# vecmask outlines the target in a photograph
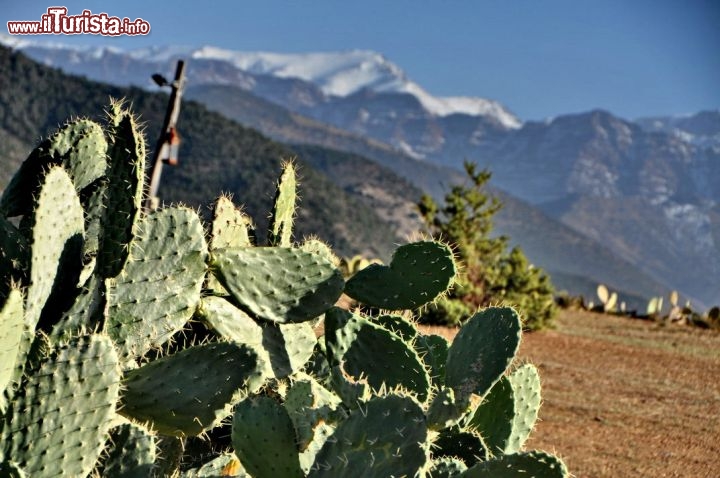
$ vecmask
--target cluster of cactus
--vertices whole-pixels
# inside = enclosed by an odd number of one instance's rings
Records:
[[[489,308],[470,317],[451,345],[442,337],[418,333],[408,312],[433,301],[454,283],[458,269],[451,248],[439,242],[423,241],[398,247],[389,266],[372,264],[345,281],[330,249],[317,239],[293,244],[292,229],[296,203],[294,165],[283,165],[266,245],[257,245],[252,222],[226,196],[217,199],[208,232],[195,211],[178,205],[143,212],[144,143],[133,115],[117,102],[111,105],[106,129],[87,119],[69,123],[35,149],[11,181],[0,199],[2,229],[0,300],[0,476],[241,476],[266,477],[416,476],[443,477],[568,476],[559,458],[540,451],[522,451],[540,406],[540,382],[533,365],[513,366],[521,335],[521,320],[512,308]],[[188,439],[225,429],[235,451],[201,458],[183,456]],[[334,306],[343,293],[383,315],[368,316]],[[325,334],[318,339],[316,332],[324,325]]]
[[[597,288],[597,295],[601,305],[601,311],[605,313],[614,313],[617,311],[618,301],[618,296],[616,292],[610,293],[607,287],[603,284],[599,284]]]

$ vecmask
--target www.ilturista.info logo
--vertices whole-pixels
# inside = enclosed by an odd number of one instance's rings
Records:
[[[47,9],[47,13],[42,15],[40,21],[7,21],[9,35],[65,34],[91,34],[112,36],[127,35],[147,35],[150,31],[150,24],[141,18],[133,20],[111,16],[105,13],[94,14],[89,10],[84,10],[80,15],[67,15],[67,7],[51,7]]]

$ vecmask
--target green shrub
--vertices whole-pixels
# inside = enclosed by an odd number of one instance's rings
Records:
[[[487,170],[477,171],[474,164],[465,162],[465,167],[470,184],[455,185],[446,196],[444,204],[440,208],[431,197],[424,195],[419,204],[419,210],[432,237],[446,241],[453,245],[462,267],[462,272],[454,287],[445,298],[430,306],[421,316],[421,321],[428,323],[456,325],[478,308],[500,303],[515,306],[526,318],[523,326],[531,331],[551,325],[557,309],[553,298],[554,290],[549,278],[542,270],[530,265],[521,249],[517,247],[507,252],[508,238],[503,236],[492,237],[492,218],[501,208],[500,202],[486,193],[483,189],[492,176]]]

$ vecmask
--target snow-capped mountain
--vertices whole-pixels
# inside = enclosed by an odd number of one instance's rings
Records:
[[[640,126],[649,131],[668,133],[690,143],[700,147],[710,148],[716,151],[720,152],[720,110],[709,110],[690,115],[667,117],[657,117],[643,118],[636,121]]]
[[[472,160],[493,172],[493,184],[530,203],[577,232],[607,246],[611,251],[662,283],[712,306],[720,301],[720,193],[715,184],[720,176],[720,112],[707,112],[684,118],[653,118],[632,123],[600,110],[580,114],[559,116],[543,122],[521,122],[498,103],[478,98],[436,98],[406,76],[401,69],[379,54],[366,51],[296,54],[246,53],[214,48],[158,47],[129,51],[107,48],[71,48],[0,36],[0,40],[38,61],[105,82],[154,88],[149,75],[157,71],[171,76],[176,58],[189,59],[187,97],[285,142],[318,143],[352,152],[346,131],[393,146],[410,165],[403,172],[408,178],[417,163],[406,157],[460,168],[464,159]],[[251,97],[264,99],[263,116],[254,108]],[[433,176],[427,182],[440,183]]]
[[[50,66],[61,66],[69,72],[83,74],[106,81],[117,83],[118,78],[98,78],[92,64],[122,57],[134,61],[167,68],[167,63],[178,58],[191,59],[188,78],[196,83],[217,84],[239,84],[254,91],[260,78],[267,77],[286,80],[301,80],[318,88],[325,102],[347,97],[362,91],[370,91],[376,93],[410,95],[417,99],[423,110],[432,117],[444,117],[456,114],[489,118],[508,129],[520,128],[522,122],[498,102],[476,97],[436,97],[408,78],[402,69],[378,53],[366,50],[289,54],[262,52],[245,52],[205,46],[199,48],[174,46],[141,48],[127,51],[110,47],[69,46],[58,43],[46,43],[0,34],[0,42],[14,49],[26,52],[29,56]],[[136,78],[127,71],[124,80],[143,86],[149,85],[147,77]]]

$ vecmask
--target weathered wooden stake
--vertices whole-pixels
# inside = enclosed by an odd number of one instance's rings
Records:
[[[184,61],[178,60],[176,69],[175,78],[170,85],[172,89],[162,128],[154,151],[153,164],[150,180],[148,195],[144,207],[145,211],[150,211],[156,209],[159,202],[157,194],[161,178],[163,164],[167,162],[171,165],[177,165],[177,148],[179,144],[179,138],[176,131],[176,125],[180,110],[181,100],[185,78],[184,77],[184,70],[185,66]],[[153,78],[163,87],[162,83],[154,75]],[[163,79],[158,74],[158,78]]]

